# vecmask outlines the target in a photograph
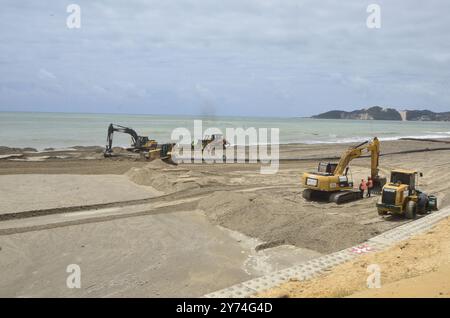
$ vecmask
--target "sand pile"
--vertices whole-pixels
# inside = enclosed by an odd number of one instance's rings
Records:
[[[12,154],[21,154],[25,152],[36,152],[38,151],[34,148],[27,147],[25,148],[15,148],[3,146],[0,146],[0,153],[1,155]]]
[[[138,184],[143,185],[151,186],[156,189],[165,193],[171,193],[190,189],[201,188],[214,185],[226,184],[229,181],[227,177],[222,176],[199,171],[193,171],[189,169],[165,163],[160,160],[155,160],[141,168],[131,168],[126,174],[130,180]]]
[[[233,164],[232,165],[184,164],[173,166],[158,160],[149,163],[142,167],[132,169],[127,174],[130,179],[138,184],[151,186],[157,190],[167,193],[172,193],[184,190],[192,191],[193,196],[206,195],[199,200],[198,208],[202,209],[210,222],[267,242],[282,242],[324,253],[332,252],[355,245],[407,221],[402,218],[382,218],[378,216],[376,205],[379,196],[341,205],[331,203],[307,202],[301,197],[302,188],[299,181],[302,172],[316,169],[317,161],[303,161],[282,163],[279,173],[272,175],[260,175],[258,166]],[[450,173],[447,153],[427,152],[382,157],[381,175],[388,177],[392,168],[417,169],[425,174],[419,182],[419,187],[428,193],[437,194],[440,208],[449,204],[450,190],[448,183]],[[355,182],[370,175],[370,159],[362,158],[352,161],[351,174]],[[319,146],[320,152],[323,155],[330,153],[329,146]]]
[[[197,187],[197,186],[193,180],[189,180],[188,175],[189,170],[183,169],[178,169],[175,167],[165,163],[160,160],[155,160],[141,168],[131,168],[125,175],[132,181],[141,185],[151,186],[160,191],[166,193],[170,193],[183,190],[188,188]]]
[[[366,225],[360,224],[357,216],[350,215],[346,217],[339,214],[329,213],[329,208],[319,209],[303,204],[301,196],[297,193],[285,194],[274,191],[268,192],[242,193],[227,191],[217,191],[200,200],[198,208],[202,210],[211,222],[242,233],[252,237],[256,237],[266,242],[277,242],[295,245],[325,253],[351,246],[357,242],[362,242],[379,233],[375,225]]]

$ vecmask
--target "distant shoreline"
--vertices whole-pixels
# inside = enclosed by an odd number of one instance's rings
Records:
[[[104,145],[93,145],[79,145],[64,147],[52,147],[36,148],[31,146],[27,147],[20,147],[0,145],[0,155],[19,153],[44,153],[59,152],[78,151],[84,149],[95,149],[99,150],[100,148],[104,149]],[[450,135],[448,136],[443,136],[431,138],[428,136],[411,136],[378,138],[381,140],[379,141],[389,142],[402,141],[400,140],[408,141],[431,142],[450,144]],[[336,145],[350,145],[368,140],[371,138],[356,138],[351,141],[333,141],[303,142],[295,142],[279,143],[278,145],[282,147],[289,146],[305,146]],[[117,145],[114,147],[129,147],[126,145]],[[251,146],[256,146],[254,145],[246,145],[246,147]],[[235,143],[230,146],[237,146]]]
[[[283,117],[279,116],[235,115],[207,115],[175,114],[161,114],[139,113],[107,113],[85,112],[67,112],[45,111],[8,111],[0,110],[0,114],[38,114],[36,115],[42,114],[57,115],[61,114],[74,115],[88,115],[121,116],[143,116],[166,117],[177,117],[193,119],[206,119],[211,120],[223,118],[244,119],[278,119],[282,120],[305,119],[325,120],[362,121],[384,121],[388,122],[393,121],[399,122],[403,120],[395,120],[369,119],[336,118],[320,118],[319,115],[306,116],[289,116]],[[434,122],[441,123],[446,121],[438,120],[404,120],[402,121],[411,122]],[[397,111],[400,113],[406,111]]]
[[[313,116],[311,117],[315,119],[338,119],[361,120],[378,120],[401,121],[425,121],[450,122],[450,112],[435,112],[428,110],[398,110],[393,108],[389,108],[377,106],[373,106],[373,107],[351,111],[333,110]]]
[[[251,115],[221,115],[199,114],[195,115],[191,114],[162,114],[140,113],[119,113],[85,112],[46,111],[18,111],[0,110],[0,114],[35,114],[37,115],[42,114],[57,115],[61,114],[74,115],[88,115],[111,116],[117,117],[124,116],[142,116],[165,117],[176,117],[194,119],[204,119],[211,120],[223,118],[244,119],[278,119],[282,120],[305,119],[336,120],[346,120],[353,121],[357,120],[366,121],[391,121],[422,122],[441,122],[450,121],[450,120],[410,120],[406,119],[407,112],[423,112],[419,110],[395,110],[400,114],[401,118],[400,120],[386,119],[380,119],[370,118],[366,119],[360,118],[342,118],[320,117],[331,112],[349,113],[358,112],[364,110],[351,111],[331,110],[317,115],[305,116],[273,116],[269,115],[265,116]],[[450,114],[450,112],[435,112],[429,111],[435,114]]]
[[[191,119],[194,118],[203,119],[226,118],[242,119],[249,118],[272,119],[311,119],[311,116],[274,116],[266,115],[268,116],[248,115],[223,115],[201,114],[162,114],[140,113],[117,113],[77,112],[68,112],[60,111],[62,112],[52,111],[10,111],[0,110],[0,115],[1,113],[18,114],[57,114],[80,115],[95,115],[118,116],[143,116],[166,117],[182,117]]]

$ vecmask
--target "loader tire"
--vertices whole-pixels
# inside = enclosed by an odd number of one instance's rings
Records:
[[[425,205],[421,207],[417,207],[417,214],[422,215],[426,214],[427,213],[427,209],[426,206],[428,205]]]
[[[411,200],[407,202],[405,213],[405,217],[408,219],[415,219],[417,214],[417,203]]]

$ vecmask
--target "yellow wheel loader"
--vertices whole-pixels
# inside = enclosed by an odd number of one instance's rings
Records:
[[[403,215],[409,219],[415,219],[418,214],[424,214],[428,212],[437,210],[437,198],[433,195],[428,195],[417,188],[419,178],[423,174],[413,170],[406,170],[399,169],[391,171],[391,175],[390,182],[383,187],[380,201],[377,203],[378,215]]]
[[[386,178],[381,178],[378,174],[378,170],[380,151],[380,142],[376,136],[371,142],[367,141],[346,150],[342,155],[338,163],[319,163],[318,172],[304,173],[302,177],[302,183],[305,188],[303,192],[303,197],[307,200],[313,200],[333,202],[339,204],[356,200],[361,199],[361,192],[353,188],[353,181],[348,177],[349,164],[351,160],[362,156],[364,152],[371,152],[371,177],[373,184],[372,193],[378,193],[386,182]]]

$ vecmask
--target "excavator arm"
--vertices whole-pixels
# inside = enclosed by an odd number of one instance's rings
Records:
[[[113,136],[114,132],[118,132],[125,133],[130,135],[132,140],[131,146],[134,148],[139,149],[143,147],[148,141],[148,137],[139,136],[136,132],[136,131],[130,128],[118,125],[113,124],[111,123],[108,128],[107,139],[107,143],[105,151],[105,155],[110,155],[112,152],[112,148]]]
[[[379,166],[380,148],[380,144],[379,140],[375,137],[373,141],[369,144],[368,149],[371,153],[371,176],[373,180],[381,180],[379,174]],[[385,184],[385,179],[384,182]]]
[[[354,159],[360,157],[362,154],[364,147],[360,147],[363,145],[368,143],[367,141],[352,148],[350,148],[343,153],[335,169],[333,174],[336,175],[343,175],[350,162]]]
[[[361,156],[365,151],[370,152],[371,162],[371,177],[374,183],[374,187],[378,188],[380,186],[382,187],[386,181],[380,178],[378,174],[379,170],[378,168],[379,164],[380,150],[380,142],[376,136],[371,142],[366,141],[356,146],[350,148],[342,155],[338,164],[334,172],[334,175],[343,175],[347,168],[349,164],[352,160]]]

